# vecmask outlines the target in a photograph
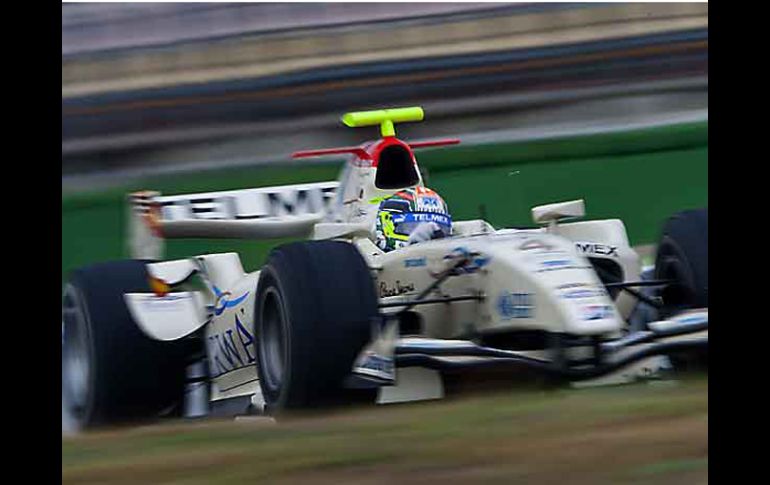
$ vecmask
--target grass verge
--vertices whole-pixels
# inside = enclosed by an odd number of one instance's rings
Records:
[[[398,482],[419,483],[508,483],[575,484],[708,483],[708,381],[703,376],[664,386],[649,384],[579,390],[508,392],[435,402],[384,406],[302,418],[278,424],[262,421],[214,421],[180,422],[141,428],[106,431],[62,439],[62,483],[94,483],[117,484],[140,483],[221,484],[249,482],[294,483],[353,483],[374,484]]]

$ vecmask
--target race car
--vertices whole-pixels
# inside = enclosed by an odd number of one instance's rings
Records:
[[[395,137],[395,123],[422,121],[424,110],[413,107],[349,113],[341,118],[348,127],[380,126],[381,138],[358,146],[296,152],[294,158],[344,154],[349,157],[337,181],[183,195],[137,192],[128,196],[128,244],[132,259],[91,265],[74,271],[64,289],[62,316],[62,386],[66,407],[81,428],[163,416],[257,413],[279,416],[295,411],[358,403],[383,403],[442,398],[447,373],[493,368],[512,375],[533,374],[558,383],[629,381],[679,367],[685,362],[708,363],[708,209],[682,211],[669,218],[662,230],[653,267],[645,268],[630,244],[622,220],[565,221],[586,216],[583,199],[533,207],[534,228],[498,229],[483,219],[452,221],[444,199],[426,187],[413,150],[459,143],[457,139],[408,142]],[[246,273],[236,253],[206,254],[179,260],[163,261],[164,240],[172,238],[262,239],[286,237],[305,239],[275,247],[260,270]]]

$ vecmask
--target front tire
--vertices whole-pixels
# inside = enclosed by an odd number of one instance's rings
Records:
[[[664,304],[661,316],[665,318],[685,309],[708,307],[708,209],[681,211],[668,219],[664,226],[657,249],[655,265],[655,278],[673,282],[663,289],[661,296]]]
[[[655,266],[655,278],[672,282],[663,289],[660,296],[663,302],[659,318],[668,318],[684,310],[695,308],[708,308],[708,210],[704,208],[679,212],[668,219],[664,226],[657,250]],[[679,370],[699,370],[708,367],[708,351],[706,349],[696,352],[685,352],[668,355],[672,363]]]
[[[260,273],[255,305],[255,333],[257,340],[257,366],[262,392],[268,411],[273,415],[286,411],[375,400],[376,390],[350,390],[343,387],[343,380],[350,374],[354,359],[371,338],[372,319],[378,314],[377,298],[370,272],[363,258],[352,244],[339,241],[306,241],[285,245],[273,250]]]

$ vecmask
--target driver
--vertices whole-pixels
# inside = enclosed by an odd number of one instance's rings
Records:
[[[375,224],[376,244],[379,248],[386,252],[412,244],[451,235],[452,229],[452,220],[445,202],[435,191],[424,187],[416,187],[399,191],[395,194],[384,199],[380,204]]]

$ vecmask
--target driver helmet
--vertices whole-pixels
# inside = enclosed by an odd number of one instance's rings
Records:
[[[379,248],[386,252],[425,240],[446,237],[452,234],[452,220],[445,202],[435,191],[424,187],[416,187],[402,190],[382,200],[379,207],[375,224],[376,244]]]

